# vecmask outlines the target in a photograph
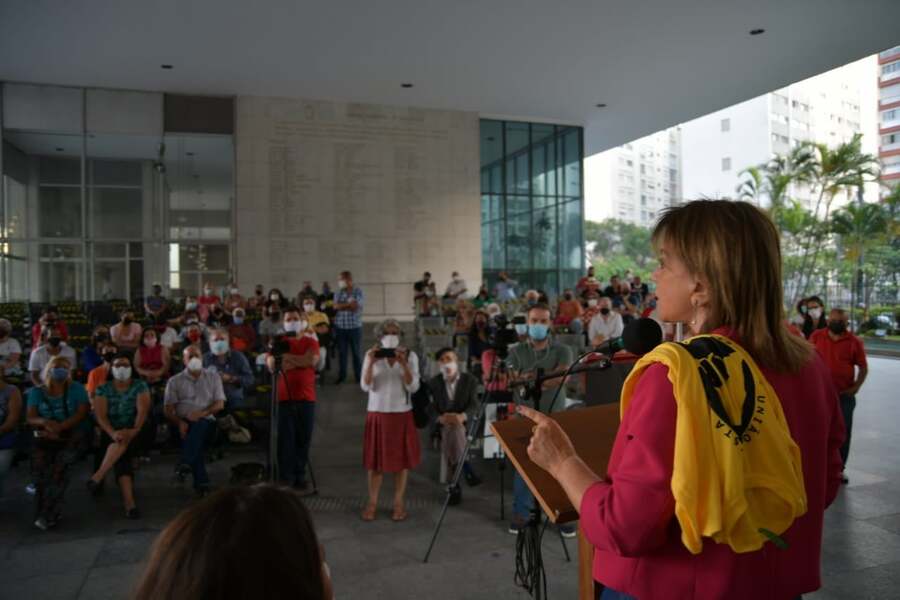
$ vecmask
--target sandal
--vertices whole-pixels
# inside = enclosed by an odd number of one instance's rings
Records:
[[[369,522],[374,521],[376,517],[376,505],[368,504],[363,511],[361,515],[362,520]]]
[[[408,514],[402,505],[395,505],[392,516],[392,521],[396,522],[400,522],[406,520],[408,516]]]

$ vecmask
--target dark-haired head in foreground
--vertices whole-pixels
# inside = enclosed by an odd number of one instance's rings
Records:
[[[299,496],[290,489],[263,484],[252,486],[236,486],[223,489],[181,512],[162,532],[152,547],[148,562],[134,596],[135,600],[189,600],[199,599],[212,600],[275,599],[332,600],[331,583],[326,573],[320,548],[309,513]]]

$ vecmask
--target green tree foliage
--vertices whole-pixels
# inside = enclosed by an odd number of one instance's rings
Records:
[[[647,280],[655,265],[656,257],[650,242],[651,231],[647,228],[616,219],[607,219],[601,222],[585,221],[585,242],[592,262],[598,271],[598,277],[607,277],[612,274],[623,274],[629,270]]]

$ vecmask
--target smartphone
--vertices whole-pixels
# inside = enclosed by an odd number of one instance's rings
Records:
[[[374,358],[396,358],[396,350],[392,348],[383,348],[375,351]]]

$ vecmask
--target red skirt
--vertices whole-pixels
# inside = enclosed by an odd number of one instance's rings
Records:
[[[397,413],[367,412],[364,439],[364,465],[367,470],[393,473],[414,468],[421,462],[421,451],[419,437],[411,411]]]

